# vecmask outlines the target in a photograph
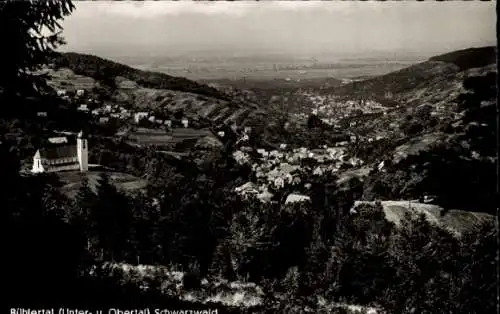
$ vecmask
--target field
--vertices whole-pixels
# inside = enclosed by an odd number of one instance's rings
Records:
[[[110,180],[117,188],[127,191],[132,191],[141,189],[145,187],[147,183],[147,181],[129,174],[104,170],[92,170],[85,173],[88,179],[91,189],[95,191],[96,189],[98,180],[102,172],[105,171],[108,173]],[[66,171],[64,172],[59,172],[58,176],[63,183],[62,192],[67,195],[72,198],[81,186],[82,173],[78,171]]]
[[[175,76],[180,76],[195,80],[241,79],[245,78],[252,79],[284,79],[289,78],[293,80],[302,79],[334,78],[341,79],[383,75],[407,67],[410,63],[369,63],[365,64],[355,64],[351,65],[343,64],[336,67],[332,67],[305,69],[284,69],[274,70],[271,65],[267,65],[260,67],[257,65],[252,65],[247,68],[242,68],[237,65],[201,65],[196,68],[192,68],[188,70],[180,68],[176,69],[170,66],[160,66],[151,68],[144,65],[136,67],[146,70],[156,71],[165,73]]]
[[[134,144],[143,145],[171,145],[182,142],[186,140],[196,140],[208,136],[212,137],[213,135],[209,129],[178,128],[175,128],[170,131],[157,130],[153,129],[140,128],[136,131],[131,133],[128,135],[130,139]]]
[[[442,207],[436,205],[420,203],[415,201],[382,201],[381,203],[387,220],[392,222],[397,226],[399,226],[401,221],[406,213],[419,214],[424,214],[427,220],[433,223],[444,227],[453,233],[460,234],[467,230],[471,229],[473,226],[494,218],[493,216],[485,213],[473,212],[458,210],[450,210],[445,213]],[[369,202],[356,201],[354,207],[364,203],[371,203]]]

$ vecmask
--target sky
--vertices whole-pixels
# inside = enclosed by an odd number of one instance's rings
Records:
[[[496,21],[495,2],[463,1],[441,2],[333,2],[308,1],[226,2],[154,1],[138,2],[76,1],[76,9],[62,24],[67,44],[60,50],[90,53],[102,56],[178,55],[209,51],[218,55],[241,54],[252,55],[278,53],[316,56],[324,54],[350,55],[354,56],[379,52],[402,52],[429,55],[465,48],[496,44]]]

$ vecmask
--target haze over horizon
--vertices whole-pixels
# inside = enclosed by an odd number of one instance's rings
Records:
[[[414,56],[428,56],[465,48],[496,45],[496,16],[495,3],[485,2],[279,2],[137,2],[117,2],[100,1],[96,2],[75,2],[76,10],[62,24],[67,44],[59,50],[89,53],[105,57],[123,57],[197,55],[217,56],[282,54],[299,56],[320,57],[324,55],[363,57],[387,53]]]

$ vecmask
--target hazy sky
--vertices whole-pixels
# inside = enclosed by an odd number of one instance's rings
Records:
[[[67,44],[62,50],[85,52],[104,56],[145,54],[164,55],[184,53],[199,50],[209,50],[218,51],[222,54],[237,52],[260,53],[279,52],[314,55],[325,53],[350,54],[367,53],[375,51],[403,51],[426,54],[449,51],[462,48],[495,44],[496,2],[465,2],[461,1],[445,2],[278,2],[162,2],[85,2],[76,2],[76,11],[62,23]]]

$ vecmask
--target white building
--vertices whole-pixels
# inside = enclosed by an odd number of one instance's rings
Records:
[[[182,120],[181,122],[184,128],[188,128],[189,124],[189,123],[188,119],[182,119]]]
[[[279,188],[284,188],[285,182],[285,181],[282,177],[278,177],[274,180],[274,184],[276,188],[281,189]]]
[[[323,175],[324,172],[322,168],[318,166],[318,167],[315,168],[313,172],[313,176],[314,175],[320,176]]]
[[[109,122],[109,117],[100,117],[98,121],[99,121],[100,124],[105,124]]]
[[[134,119],[135,123],[138,123],[143,119],[147,117],[148,117],[148,113],[146,112],[138,112],[134,114]]]
[[[297,203],[302,202],[309,202],[311,201],[309,196],[298,194],[289,194],[286,199],[285,202],[285,204]]]
[[[79,169],[82,173],[88,170],[88,145],[86,137],[82,131],[78,135],[76,145],[70,145],[66,144],[62,145],[54,145],[42,148],[37,150],[33,158],[32,174],[33,173],[53,172],[67,170],[75,170]]]

